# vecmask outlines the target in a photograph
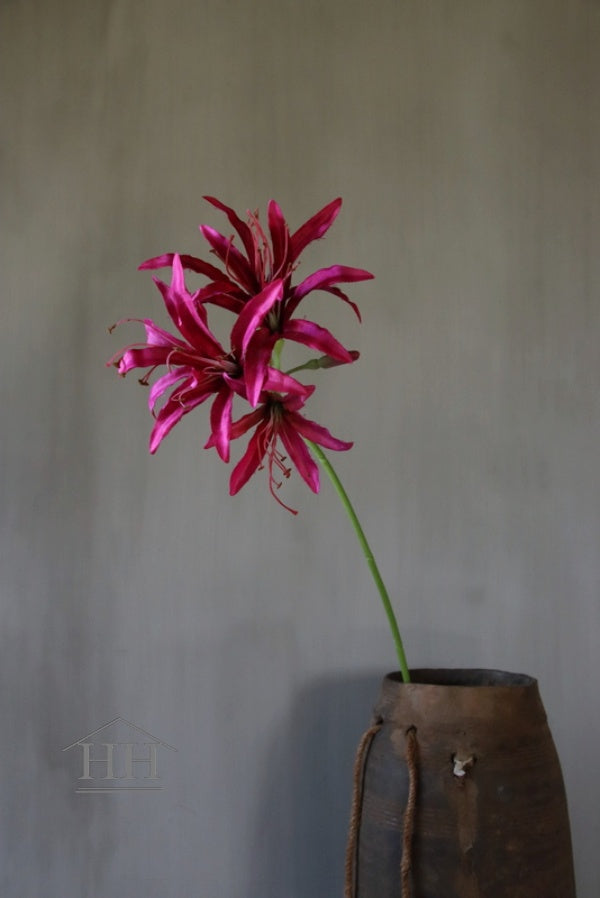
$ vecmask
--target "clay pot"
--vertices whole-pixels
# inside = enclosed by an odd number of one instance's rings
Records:
[[[354,845],[350,839],[346,893],[354,898],[399,898],[408,894],[413,898],[574,898],[575,891],[568,811],[560,766],[535,679],[528,676],[488,670],[414,670],[411,683],[403,684],[399,674],[389,674],[384,680],[370,737],[365,742],[356,775]],[[406,814],[411,782],[415,800],[413,810]]]

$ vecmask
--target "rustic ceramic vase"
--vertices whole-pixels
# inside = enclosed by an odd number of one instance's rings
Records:
[[[535,679],[528,676],[488,670],[414,670],[411,683],[404,685],[398,673],[385,677],[372,728],[357,760],[354,807],[348,858],[346,894],[352,898],[516,898],[574,898],[575,891],[568,812],[560,766]]]

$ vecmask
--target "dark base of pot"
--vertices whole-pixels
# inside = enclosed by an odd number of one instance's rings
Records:
[[[400,898],[400,870],[403,865],[414,898],[575,898],[575,891],[568,812],[560,766],[535,679],[526,675],[486,670],[412,670],[412,682],[404,685],[398,673],[387,675],[374,713],[377,725],[363,759],[358,812],[348,894],[358,898]],[[416,761],[407,762],[409,740],[416,740]],[[417,800],[407,822],[407,808],[411,786]],[[415,827],[412,839],[406,841],[406,822]]]

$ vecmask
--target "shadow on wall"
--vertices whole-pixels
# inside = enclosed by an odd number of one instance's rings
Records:
[[[381,673],[321,679],[301,691],[278,731],[271,733],[264,765],[265,772],[258,804],[253,836],[254,843],[249,880],[248,898],[327,898],[343,894],[345,852],[352,791],[352,772],[356,750],[361,736],[370,723],[372,709],[380,691]]]

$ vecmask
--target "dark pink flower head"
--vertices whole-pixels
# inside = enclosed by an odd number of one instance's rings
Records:
[[[267,212],[267,233],[261,224],[257,213],[249,213],[246,221],[242,220],[234,210],[213,197],[204,197],[207,201],[224,213],[239,239],[239,246],[235,245],[236,235],[226,236],[206,225],[200,225],[200,231],[221,264],[220,268],[193,256],[180,256],[183,267],[206,276],[210,282],[195,295],[197,303],[213,303],[228,309],[238,316],[232,331],[232,345],[240,350],[248,401],[255,406],[264,387],[273,350],[278,339],[287,339],[304,345],[340,363],[351,363],[353,355],[326,329],[313,322],[293,317],[300,302],[310,293],[317,290],[332,294],[350,305],[360,319],[358,308],[337,285],[371,279],[373,275],[362,269],[336,265],[316,271],[293,286],[292,279],[300,255],[307,245],[324,236],[338,215],[342,202],[338,197],[314,215],[292,234],[278,204],[271,199]],[[144,262],[139,268],[155,269],[173,264],[174,254],[169,253]]]
[[[230,480],[230,494],[235,495],[257,470],[267,467],[270,491],[279,503],[295,514],[296,512],[281,501],[276,493],[284,479],[290,476],[293,465],[313,492],[317,493],[320,487],[319,470],[306,445],[305,438],[329,449],[340,451],[350,449],[354,443],[337,439],[324,427],[304,417],[299,412],[306,400],[314,391],[314,386],[293,385],[277,379],[277,372],[271,372],[266,381],[269,390],[285,389],[289,390],[286,395],[276,392],[262,392],[260,406],[231,425],[231,439],[238,438],[255,427],[244,454],[233,470]],[[281,375],[289,380],[289,376]]]
[[[182,337],[177,337],[162,329],[150,319],[143,319],[147,342],[128,346],[113,357],[107,364],[116,366],[122,377],[135,368],[148,369],[139,382],[148,385],[150,376],[162,365],[168,369],[151,386],[148,403],[156,420],[150,436],[149,452],[154,453],[163,439],[183,416],[214,395],[210,417],[213,442],[222,459],[228,462],[233,395],[245,396],[242,368],[234,353],[225,351],[208,327],[205,308],[198,300],[197,294],[190,294],[185,285],[182,265],[179,256],[175,255],[172,261],[172,280],[170,286],[155,278],[170,317]],[[166,400],[158,406],[168,392]]]

